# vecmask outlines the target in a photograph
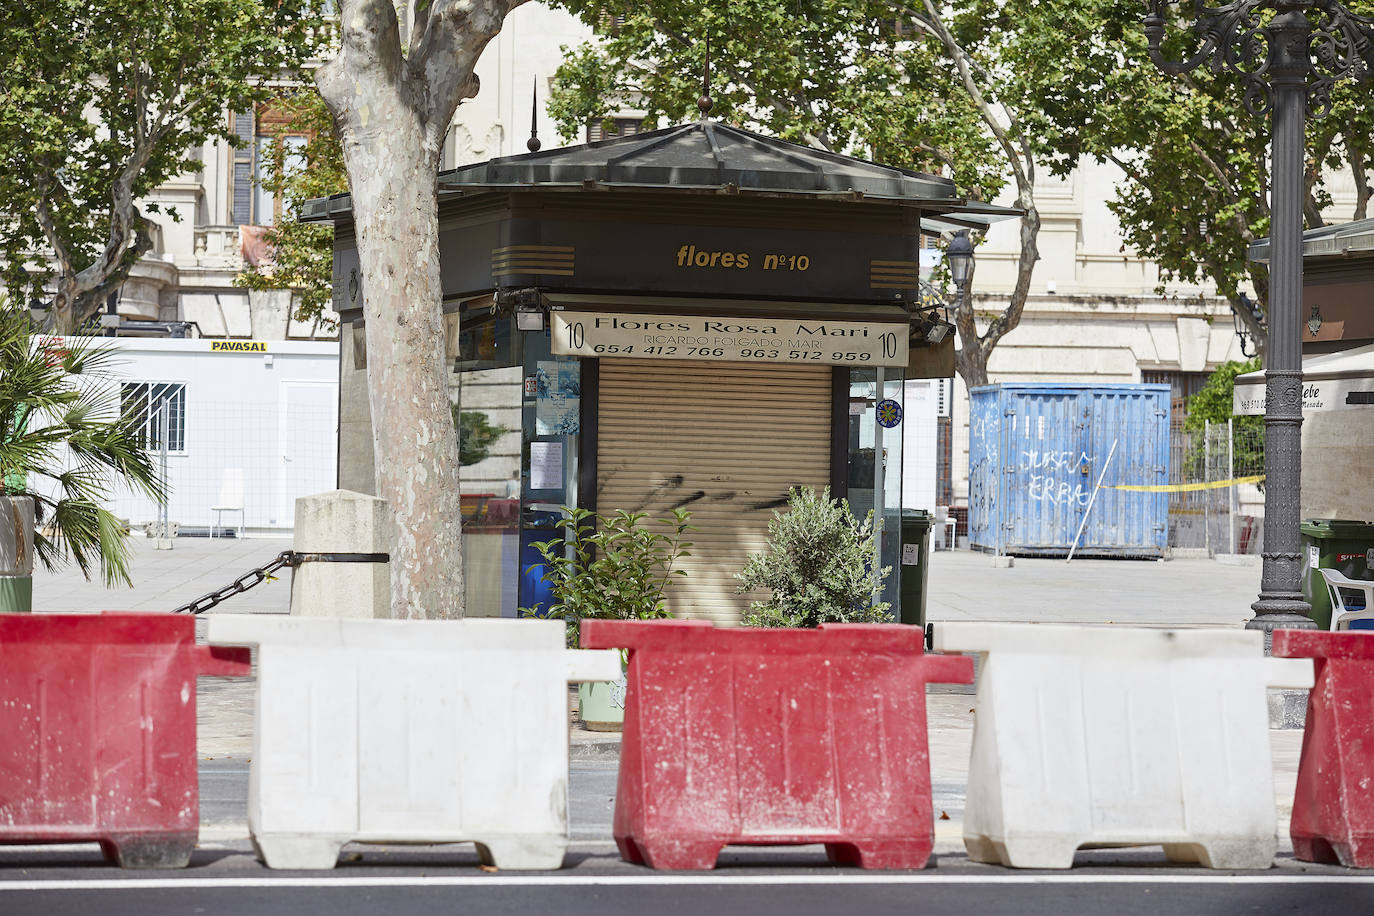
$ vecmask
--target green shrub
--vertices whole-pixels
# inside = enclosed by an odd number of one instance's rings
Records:
[[[891,567],[874,568],[875,544],[871,513],[860,523],[850,511],[847,500],[831,500],[828,487],[819,496],[813,488],[791,489],[787,512],[775,512],[769,523],[769,550],[751,556],[739,578],[741,593],[760,588],[772,590],[771,599],[751,603],[752,612],[742,622],[754,627],[812,627],[831,622],[889,622],[888,604],[873,600]]]
[[[674,576],[684,576],[686,571],[672,568],[678,559],[690,555],[684,536],[692,528],[688,509],[672,509],[672,517],[650,520],[669,529],[670,533],[652,530],[641,523],[648,514],[620,511],[604,517],[585,509],[564,508],[570,530],[565,537],[534,543],[547,565],[542,579],[551,585],[553,602],[548,608],[521,608],[520,616],[562,619],[568,623],[568,645],[577,646],[579,622],[584,619],[655,619],[672,617],[666,606],[666,590]]]

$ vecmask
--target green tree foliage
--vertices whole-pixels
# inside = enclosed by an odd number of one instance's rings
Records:
[[[5,284],[18,302],[34,297],[53,303],[52,321],[59,332],[70,333],[98,310],[108,294],[120,286],[132,265],[155,245],[150,213],[175,221],[184,215],[137,204],[151,190],[178,175],[200,169],[200,146],[210,138],[235,139],[227,112],[247,110],[275,94],[270,80],[293,71],[318,48],[320,0],[30,0],[0,4],[0,113],[0,253]]]
[[[1206,423],[1224,423],[1233,417],[1233,393],[1236,376],[1261,369],[1261,362],[1258,357],[1245,362],[1228,361],[1212,372],[1202,389],[1188,398],[1187,405],[1188,413],[1184,423],[1184,429],[1194,433],[1203,430]],[[1258,431],[1263,431],[1263,416],[1237,416],[1234,420],[1238,426],[1244,424]]]
[[[71,559],[88,579],[97,565],[106,584],[129,583],[127,538],[120,521],[102,506],[120,484],[162,502],[167,494],[144,442],[145,417],[121,412],[119,384],[109,370],[118,352],[97,346],[97,338],[34,338],[27,309],[14,309],[0,301],[0,493],[33,496],[36,506],[35,556],[45,568],[54,569]]]
[[[942,49],[910,32],[899,35],[896,25],[900,7],[888,4],[805,0],[800,3],[756,2],[725,5],[697,0],[670,3],[594,2],[571,0],[563,4],[593,27],[598,39],[572,50],[558,72],[550,107],[565,141],[578,138],[582,127],[623,107],[647,111],[646,123],[680,123],[697,118],[707,37],[714,72],[712,117],[828,151],[865,155],[877,152],[886,164],[913,168],[949,166],[957,183],[981,197],[991,197],[1005,185],[1007,173],[968,98],[952,88]]]
[[[336,323],[323,318],[324,311],[332,306],[333,226],[326,224],[300,222],[303,204],[309,200],[346,192],[348,188],[342,150],[335,131],[333,119],[317,90],[311,85],[275,101],[274,106],[290,113],[282,133],[307,137],[298,165],[281,156],[267,156],[270,164],[262,184],[282,201],[282,215],[263,237],[274,253],[270,262],[245,266],[234,282],[250,289],[268,290],[289,288],[299,297],[294,317],[299,321]]]
[[[872,529],[872,512],[860,523],[850,511],[847,500],[831,500],[828,487],[820,495],[811,487],[790,490],[788,512],[775,512],[769,523],[769,547],[765,552],[752,555],[739,576],[741,593],[756,589],[771,589],[771,598],[754,602],[744,624],[759,627],[814,627],[827,622],[890,622],[887,604],[873,599],[891,567],[874,568],[875,535]]]
[[[619,511],[603,517],[585,509],[564,507],[569,529],[565,537],[534,543],[547,565],[542,580],[550,585],[553,601],[549,607],[521,608],[521,616],[561,619],[567,621],[569,646],[577,646],[579,621],[586,619],[661,619],[673,616],[666,606],[666,591],[674,576],[686,576],[685,570],[673,569],[678,559],[691,555],[685,535],[695,527],[689,524],[690,512],[682,508],[672,509],[672,516],[645,522],[648,514]]]
[[[714,79],[712,117],[827,151],[851,154],[899,167],[942,171],[975,199],[990,199],[1010,184],[1023,211],[1017,279],[1006,307],[999,313],[975,313],[971,303],[954,308],[961,344],[957,368],[970,385],[987,383],[986,360],[998,341],[1018,325],[1029,291],[1040,221],[1035,204],[1032,141],[1021,104],[1034,102],[1034,93],[1021,87],[1020,58],[1036,48],[1018,32],[990,28],[989,11],[980,4],[959,4],[951,9],[928,2],[842,2],[838,0],[751,0],[723,5],[705,0],[634,2],[627,0],[563,0],[562,4],[594,28],[596,39],[568,52],[549,104],[565,139],[576,137],[583,126],[625,108],[645,111],[647,126],[695,119],[708,38]],[[1007,19],[1020,14],[1023,4],[1008,5]]]
[[[1264,334],[1239,297],[1247,285],[1256,292],[1261,309],[1268,299],[1268,267],[1247,259],[1248,244],[1269,235],[1268,170],[1269,116],[1246,110],[1242,81],[1233,74],[1215,74],[1205,66],[1179,78],[1164,74],[1149,60],[1142,24],[1144,5],[1134,0],[1063,0],[1029,5],[1007,5],[989,28],[1022,28],[1027,16],[1055,20],[1057,28],[1038,28],[1039,52],[1018,57],[1025,88],[1038,94],[1032,121],[1042,157],[1057,173],[1068,173],[1083,155],[1116,163],[1126,175],[1109,206],[1121,222],[1125,245],[1160,265],[1162,277],[1200,283],[1210,277],[1262,342]],[[1306,226],[1322,226],[1320,211],[1330,206],[1332,176],[1354,181],[1353,219],[1368,217],[1369,172],[1374,163],[1374,106],[1369,105],[1370,84],[1337,83],[1328,116],[1308,120]],[[1164,52],[1175,59],[1185,56],[1192,36],[1174,31],[1166,39]],[[1191,25],[1192,6],[1176,4],[1174,25]],[[1346,5],[1356,13],[1374,14],[1372,0],[1350,0]],[[984,0],[977,5],[989,10],[1000,6]]]

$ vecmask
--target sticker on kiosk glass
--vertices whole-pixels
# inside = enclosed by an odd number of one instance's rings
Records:
[[[877,422],[886,429],[896,427],[902,420],[902,407],[895,399],[884,399],[876,404]]]

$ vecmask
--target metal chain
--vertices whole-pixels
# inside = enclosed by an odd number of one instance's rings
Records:
[[[266,580],[271,574],[284,567],[295,565],[295,553],[287,549],[267,564],[242,575],[228,586],[207,594],[183,606],[177,608],[171,613],[183,613],[200,614],[214,607],[231,596],[242,593]]]
[[[384,553],[300,552],[285,550],[267,564],[242,575],[229,585],[201,597],[176,609],[171,613],[183,613],[200,614],[214,607],[229,597],[242,593],[268,579],[271,574],[284,567],[295,567],[307,562],[385,563],[389,562],[389,555]]]

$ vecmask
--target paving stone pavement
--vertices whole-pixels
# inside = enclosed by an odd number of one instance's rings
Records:
[[[1174,627],[1239,626],[1252,615],[1248,608],[1259,588],[1259,565],[1231,565],[1203,559],[1148,561],[1017,559],[1010,569],[994,568],[989,556],[968,551],[939,551],[929,557],[927,617],[931,620],[983,620]],[[154,550],[152,541],[134,537],[132,562],[133,588],[106,589],[98,582],[86,582],[74,570],[35,573],[34,604],[42,612],[171,609],[225,585],[291,546],[288,539],[177,538],[171,550]],[[950,819],[936,821],[937,850],[961,848],[962,788],[966,781],[973,722],[973,696],[933,688],[928,700],[932,780],[937,805]],[[255,678],[202,678],[198,695],[198,750],[204,758],[251,755]],[[1281,838],[1286,838],[1302,738],[1301,729],[1270,732]],[[225,602],[209,613],[288,613],[291,574],[283,574]],[[586,731],[575,723],[569,728],[573,759],[612,761],[618,758],[619,735]]]

